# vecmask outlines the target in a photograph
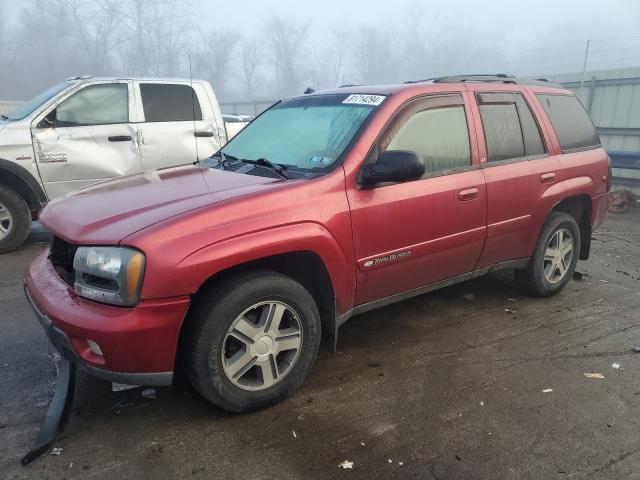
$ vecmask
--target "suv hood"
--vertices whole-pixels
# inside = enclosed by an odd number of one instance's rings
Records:
[[[148,172],[106,181],[79,190],[49,203],[41,213],[39,219],[42,224],[58,236],[71,243],[94,244],[117,244],[124,238],[148,226],[194,209],[253,193],[275,188],[286,183],[283,180],[219,170],[196,166],[185,166]]]

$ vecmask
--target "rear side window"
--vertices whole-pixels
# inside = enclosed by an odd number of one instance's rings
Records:
[[[181,85],[142,83],[140,87],[145,118],[145,122],[161,122],[184,121],[202,120],[202,111],[196,95],[192,88],[187,85]]]
[[[487,150],[488,162],[516,159],[522,159],[545,154],[545,150],[538,126],[529,107],[520,93],[479,93],[477,97],[481,115]]]
[[[468,129],[464,108],[461,97],[455,96],[435,97],[418,101],[404,111],[394,123],[384,144],[388,141],[385,151],[394,150],[407,150],[415,152],[422,156],[425,164],[425,174],[430,174],[455,170],[471,166],[471,160]]]
[[[592,148],[596,148],[600,146],[600,141],[595,128],[585,109],[575,96],[571,95],[562,95],[538,94],[537,96],[549,118],[560,143],[561,148],[563,152]]]

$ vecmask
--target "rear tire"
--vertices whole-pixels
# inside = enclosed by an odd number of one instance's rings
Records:
[[[559,292],[571,279],[579,257],[581,241],[579,228],[574,217],[562,212],[552,212],[547,218],[535,249],[534,254],[527,266],[523,269],[515,271],[515,276],[518,286],[529,293],[542,297],[552,296]]]
[[[0,253],[6,253],[15,250],[23,244],[29,233],[32,221],[29,207],[23,198],[13,190],[3,185],[0,185]]]
[[[235,413],[257,410],[281,401],[301,385],[311,370],[317,355],[320,342],[321,323],[318,308],[313,298],[305,288],[293,279],[272,271],[258,271],[234,277],[222,284],[218,283],[201,293],[191,310],[181,346],[181,352],[186,376],[197,391],[205,398],[224,410]]]

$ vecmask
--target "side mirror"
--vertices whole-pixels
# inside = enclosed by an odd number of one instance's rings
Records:
[[[391,150],[383,153],[375,164],[364,165],[360,180],[366,185],[372,185],[382,182],[402,182],[416,180],[422,177],[425,171],[424,162],[420,155],[412,151],[395,150]]]
[[[36,128],[40,129],[55,128],[56,116],[56,110],[53,110],[36,125]]]

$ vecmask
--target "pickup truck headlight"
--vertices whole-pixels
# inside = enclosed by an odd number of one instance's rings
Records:
[[[123,306],[132,306],[138,303],[145,267],[145,255],[134,249],[123,247],[88,247],[82,246],[77,249],[74,259],[75,279],[74,288],[76,293],[80,296],[101,302]]]

